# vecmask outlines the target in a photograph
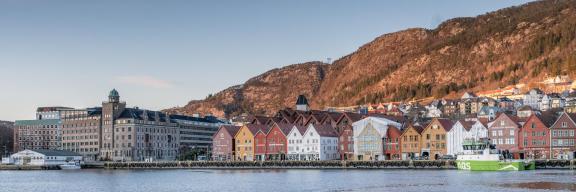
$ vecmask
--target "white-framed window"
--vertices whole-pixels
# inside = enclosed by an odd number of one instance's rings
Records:
[[[567,127],[567,122],[562,122],[562,127],[565,128]]]
[[[509,134],[510,136],[514,136],[515,131],[514,130],[510,130]]]
[[[498,130],[498,136],[503,136],[503,130]]]

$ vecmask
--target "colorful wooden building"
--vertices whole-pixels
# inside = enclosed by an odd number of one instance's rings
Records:
[[[521,158],[519,146],[520,137],[519,135],[520,129],[524,120],[514,116],[503,113],[501,113],[491,124],[488,129],[489,133],[489,138],[491,139],[492,143],[496,145],[496,149],[500,150],[504,153],[510,153],[514,155],[514,158]]]
[[[384,139],[384,146],[383,146],[385,158],[387,160],[400,160],[401,158],[401,144],[400,140],[402,133],[402,131],[398,128],[394,126],[390,126],[387,130],[386,136]]]
[[[266,135],[266,160],[283,160],[287,159],[288,145],[287,140],[287,136],[291,130],[294,126],[294,124],[281,124],[277,123],[273,124],[271,128]]]
[[[453,127],[453,123],[450,119],[440,118],[434,118],[422,132],[421,145],[422,148],[421,153],[422,156],[427,157],[432,160],[437,160],[443,156],[447,154],[447,147],[446,138],[447,132]]]
[[[526,159],[546,159],[550,157],[550,127],[553,125],[557,118],[556,112],[544,112],[541,114],[533,114],[529,116],[525,123],[522,127],[520,132],[521,138],[521,142],[519,142],[520,148],[521,148]]]
[[[355,113],[344,113],[337,121],[336,129],[339,135],[339,146],[338,148],[341,161],[342,160],[350,160],[354,159],[354,142],[353,137],[354,139],[352,123],[358,121],[362,119],[362,115]]]
[[[367,117],[359,121],[353,123],[354,145],[354,155],[355,160],[384,160],[385,158],[383,147],[384,145],[383,139],[387,137],[387,129],[391,126],[400,127],[403,125],[396,121],[389,119],[381,117],[374,117],[370,116],[372,117]]]
[[[576,144],[575,142],[576,138],[575,134],[576,130],[576,113],[569,113],[563,112],[560,116],[556,121],[550,128],[551,134],[552,154],[551,158],[558,159],[573,159],[576,155]]]
[[[420,156],[421,148],[421,133],[426,126],[426,125],[422,126],[418,125],[410,125],[405,129],[403,131],[401,137],[401,158],[404,160],[414,159],[419,157]]]
[[[235,152],[235,156],[236,160],[247,161],[253,161],[255,157],[254,149],[255,145],[254,139],[257,132],[263,129],[269,128],[265,125],[255,124],[247,124],[242,126],[239,130],[234,137],[236,143],[235,145],[236,149]]]
[[[239,126],[227,125],[222,125],[217,132],[213,135],[212,152],[212,159],[218,161],[224,161],[235,160],[235,141],[234,136],[236,135],[240,128]]]

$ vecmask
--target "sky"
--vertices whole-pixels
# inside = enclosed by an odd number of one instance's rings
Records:
[[[115,87],[123,100],[130,106],[156,110],[185,105],[189,100],[205,98],[209,94],[243,82],[252,77],[272,69],[292,64],[313,61],[325,61],[329,58],[337,59],[354,51],[360,46],[381,35],[413,27],[434,28],[443,21],[455,17],[474,16],[507,7],[527,3],[522,0],[480,0],[476,1],[440,0],[409,0],[395,1],[373,0],[293,0],[289,1],[245,0],[184,1],[112,0],[89,1],[85,0],[58,1],[30,0],[0,0],[0,120],[34,119],[36,107],[47,106],[63,106],[79,108],[98,106],[107,99],[108,92]]]

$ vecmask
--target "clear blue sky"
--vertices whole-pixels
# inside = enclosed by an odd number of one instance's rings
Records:
[[[116,1],[110,0],[88,1],[0,0],[0,112],[0,120],[30,119],[34,117],[35,108],[39,106],[68,106],[81,108],[100,105],[106,98],[109,90],[116,87],[128,105],[157,110],[175,106],[182,106],[192,99],[202,99],[207,95],[244,81],[253,76],[277,67],[314,60],[336,59],[354,51],[360,46],[383,34],[413,27],[435,28],[441,21],[455,17],[472,16],[510,6],[524,4],[523,0],[433,1],[416,0],[388,1],[375,0],[355,1],[326,0],[256,1],[141,1]]]

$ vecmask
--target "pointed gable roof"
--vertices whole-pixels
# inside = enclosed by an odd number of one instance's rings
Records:
[[[291,130],[294,126],[294,124],[275,123],[273,126],[274,127],[278,127],[282,133],[286,136],[288,135]],[[267,133],[268,134],[271,129],[269,129]]]
[[[453,123],[450,119],[444,118],[434,118],[428,125],[424,130],[425,130],[433,124],[434,124],[434,121],[438,122],[439,125],[447,132],[448,132],[452,129],[454,122]]]
[[[326,124],[322,125],[312,125],[318,134],[322,137],[338,137],[338,135],[335,129],[335,128],[330,125]]]
[[[470,131],[475,123],[477,122],[475,121],[471,121],[459,120],[458,122],[461,124],[466,131]]]
[[[262,131],[265,133],[267,133],[269,129],[270,128],[266,125],[256,124],[246,124],[245,127],[254,135],[256,135],[257,132]]]
[[[240,129],[241,128],[240,126],[228,125],[221,125],[218,132],[223,131],[229,132],[227,133],[233,137],[235,136]],[[216,136],[216,134],[213,135]]]

